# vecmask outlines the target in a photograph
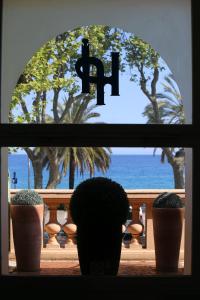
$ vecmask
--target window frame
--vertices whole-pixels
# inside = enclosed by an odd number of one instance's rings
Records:
[[[0,284],[12,284],[12,286],[17,288],[36,285],[47,289],[51,286],[55,288],[65,285],[67,288],[67,294],[76,295],[76,292],[86,292],[93,295],[100,293],[118,296],[131,295],[139,295],[144,286],[147,294],[152,296],[156,294],[162,296],[166,292],[170,295],[188,293],[200,292],[198,279],[200,266],[200,200],[200,192],[199,188],[200,176],[200,140],[198,140],[200,133],[200,103],[198,100],[199,93],[198,84],[198,73],[200,69],[200,36],[198,31],[200,16],[197,0],[191,0],[192,16],[192,72],[193,76],[192,83],[193,94],[192,99],[192,124],[188,125],[143,125],[139,124],[129,125],[108,124],[86,125],[48,124],[29,125],[23,124],[0,124],[0,147],[17,146],[80,146],[141,147],[155,147],[168,146],[191,147],[193,150],[193,181],[192,192],[193,196],[192,221],[192,275],[188,276],[162,277],[89,277],[75,276],[59,277],[55,276],[47,277],[42,276],[36,277],[29,276],[25,277],[10,276],[0,275]],[[0,7],[2,8],[4,0],[0,0]],[[1,25],[2,23],[2,14],[1,16]],[[0,52],[2,47],[0,43]],[[0,243],[4,242],[0,239]]]

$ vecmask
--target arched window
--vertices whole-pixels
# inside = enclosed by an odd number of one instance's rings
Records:
[[[174,124],[179,125],[187,123],[184,111],[184,102],[176,82],[170,69],[157,51],[150,45],[137,36],[124,30],[103,25],[92,25],[77,28],[58,35],[53,39],[44,44],[29,61],[19,78],[15,87],[10,105],[9,118],[9,123],[32,124],[65,124],[72,125],[77,124],[81,125],[86,124],[94,125],[101,124],[163,124]],[[118,95],[110,96],[112,86],[108,84],[102,87],[105,91],[104,98],[105,105],[98,105],[98,99],[99,88],[97,84],[89,83],[91,93],[82,93],[82,82],[76,71],[76,61],[82,56],[83,39],[88,39],[88,60],[93,56],[103,63],[103,78],[109,78],[112,74],[112,52],[117,52],[119,56],[119,69],[118,74],[119,80]],[[48,164],[42,165],[44,160],[51,161],[53,151],[36,147],[21,147],[25,151],[32,163],[34,171],[34,188],[42,188],[42,171]],[[182,149],[175,147],[162,147],[158,152],[162,153],[161,161],[167,160],[171,167],[174,175],[174,188],[184,188],[184,172],[185,160],[177,160],[176,155]],[[53,178],[45,184],[47,188],[54,187],[61,181],[61,175],[49,175]],[[99,77],[97,68],[91,62],[89,75],[95,78]],[[54,161],[63,150],[55,150]],[[59,158],[59,162],[69,155],[67,150],[63,158]],[[65,161],[64,170],[68,168]],[[71,182],[69,188],[75,187]],[[37,161],[41,160],[41,167]],[[132,188],[138,187],[133,184]],[[100,166],[100,170],[105,168]]]

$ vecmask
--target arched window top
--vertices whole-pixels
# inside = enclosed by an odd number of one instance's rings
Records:
[[[126,32],[121,29],[100,25],[92,25],[77,28],[60,34],[54,39],[49,41],[38,50],[28,63],[20,77],[14,90],[10,107],[9,119],[10,123],[54,123],[59,124],[63,123],[76,124],[90,123],[135,124],[185,124],[183,101],[178,87],[170,69],[159,53],[139,37],[131,33]],[[99,58],[103,62],[105,76],[111,76],[111,52],[119,52],[119,96],[111,96],[111,87],[107,84],[104,89],[105,105],[96,107],[96,84],[90,84],[90,93],[83,94],[81,88],[81,81],[76,72],[75,66],[77,59],[81,57],[82,38],[88,39],[90,47],[90,56]],[[91,64],[90,69],[90,76],[97,76],[97,69]]]

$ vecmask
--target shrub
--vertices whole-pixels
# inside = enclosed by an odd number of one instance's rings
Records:
[[[18,192],[17,192],[13,198],[11,200],[11,204],[14,205],[36,205],[43,204],[43,200],[38,193],[32,190],[22,190]]]
[[[180,197],[176,194],[174,193],[170,193],[166,192],[161,194],[154,200],[153,207],[156,208],[180,208],[184,207],[184,204]]]
[[[97,224],[108,223],[122,224],[126,222],[129,210],[129,205],[126,193],[121,185],[115,182],[110,179],[102,177],[95,177],[84,181],[78,185],[73,194],[71,198],[70,204],[70,208],[72,219],[76,225],[83,224],[92,222]]]

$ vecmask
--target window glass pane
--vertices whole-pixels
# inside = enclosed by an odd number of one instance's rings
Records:
[[[142,276],[151,275],[169,276],[184,275],[184,240],[185,228],[183,224],[178,267],[178,271],[170,273],[165,271],[159,272],[156,268],[152,208],[155,198],[164,193],[176,193],[184,203],[186,202],[185,187],[191,185],[191,177],[185,175],[185,169],[192,169],[189,161],[185,160],[185,152],[189,149],[177,148],[124,148],[88,147],[72,148],[33,147],[31,148],[10,148],[8,157],[9,193],[11,199],[20,189],[32,189],[41,195],[45,202],[44,237],[44,245],[42,250],[41,271],[38,275],[42,274],[53,275],[80,275],[80,268],[78,258],[76,240],[76,229],[70,216],[69,205],[73,190],[82,182],[92,177],[105,177],[118,183],[125,189],[129,203],[129,213],[123,228],[123,235],[121,257],[118,275]],[[14,254],[14,247],[11,231],[10,243],[9,268],[11,272],[15,272],[16,261]],[[102,203],[95,204],[101,212],[100,223],[105,213],[102,207]],[[173,163],[166,159],[166,150],[170,152],[173,157]],[[95,228],[91,229],[91,248],[95,233]],[[50,259],[57,262],[49,262]],[[100,240],[103,244],[105,239]],[[103,232],[102,237],[107,233]],[[95,201],[94,197],[93,206]]]
[[[162,57],[162,53],[158,53],[151,45],[132,33],[126,32],[121,29],[105,26],[93,25],[78,28],[58,35],[55,39],[51,40],[38,50],[28,63],[20,77],[14,91],[10,108],[9,121],[13,123],[68,123],[72,124],[95,123],[162,124],[185,124],[185,118],[182,95],[170,68]],[[112,66],[112,62],[117,61],[116,57],[112,57],[112,52],[119,52],[119,88],[113,88],[118,73]],[[89,88],[86,92],[82,93],[82,86],[83,82],[78,75],[78,69]],[[84,56],[83,51],[89,51],[86,55],[86,62],[81,61],[79,66],[75,68],[77,60]],[[98,98],[101,92],[101,100],[101,106]],[[85,72],[88,66],[89,73]]]

